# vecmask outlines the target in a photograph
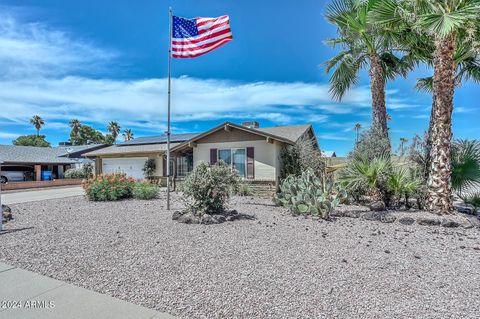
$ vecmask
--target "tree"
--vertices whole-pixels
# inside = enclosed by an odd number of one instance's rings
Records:
[[[125,129],[123,134],[122,135],[124,139],[124,141],[129,141],[133,139],[134,138],[134,134],[133,134],[132,130],[127,128],[128,129]]]
[[[30,123],[34,126],[37,131],[37,137],[40,136],[39,131],[40,133],[40,129],[44,126],[45,122],[44,121],[40,116],[36,115],[35,115],[30,119]]]
[[[108,124],[107,129],[111,134],[113,138],[114,143],[116,143],[116,140],[120,132],[121,128],[121,127],[117,122],[113,121],[112,121]]]
[[[417,1],[399,0],[381,0],[375,7],[373,16],[375,21],[384,28],[388,29],[394,27],[410,30],[410,33],[429,39],[433,48],[432,61],[434,72],[432,83],[433,97],[429,134],[430,152],[429,156],[427,209],[440,214],[447,214],[453,211],[451,173],[451,150],[452,128],[453,98],[455,90],[458,64],[455,55],[458,49],[463,46],[465,55],[478,59],[478,43],[480,31],[480,0],[446,0],[442,1],[422,0]],[[406,43],[411,48],[415,47],[418,43]],[[462,43],[458,43],[461,38]]]
[[[13,142],[14,145],[21,146],[25,146],[46,147],[51,147],[50,143],[45,140],[45,135],[28,135],[24,136],[20,136],[16,139]]]
[[[372,105],[372,126],[376,130],[381,132],[388,137],[385,92],[386,80],[393,79],[399,75],[406,76],[407,72],[411,69],[411,65],[403,58],[399,58],[393,54],[395,37],[397,36],[394,31],[380,28],[370,22],[369,13],[378,0],[335,0],[327,7],[327,20],[337,27],[339,37],[326,41],[334,47],[338,45],[342,47],[342,51],[326,63],[327,72],[335,68],[330,80],[330,91],[334,99],[341,100],[350,88],[358,83],[360,69],[368,67],[371,85]]]
[[[69,127],[71,128],[71,136],[78,136],[80,128],[82,127],[81,122],[77,119],[71,119],[69,123]]]
[[[359,123],[356,123],[354,127],[354,128],[356,131],[356,141],[357,145],[359,141],[359,134],[360,130],[362,127],[363,126]]]
[[[405,152],[405,148],[404,148],[406,143],[408,142],[408,139],[407,139],[403,137],[401,137],[400,140],[399,150],[400,156],[403,156]]]
[[[106,143],[106,137],[99,131],[89,126],[85,125],[80,125],[79,129],[77,134],[75,135],[73,131],[70,134],[70,141],[75,145],[101,144]]]

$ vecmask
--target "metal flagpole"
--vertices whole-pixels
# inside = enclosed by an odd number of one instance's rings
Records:
[[[166,131],[167,137],[167,158],[166,162],[167,168],[166,166],[167,182],[167,210],[170,210],[170,139],[171,131],[170,120],[171,98],[171,69],[172,33],[172,9],[173,8],[169,7],[169,39],[168,62],[168,104],[167,102],[168,108],[168,116],[167,133]]]

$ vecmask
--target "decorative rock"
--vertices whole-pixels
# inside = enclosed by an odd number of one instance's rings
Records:
[[[226,221],[226,217],[222,215],[211,215],[211,216],[216,222],[217,223],[222,223]]]
[[[180,211],[175,211],[172,216],[172,220],[178,220],[184,213]]]
[[[409,217],[404,217],[399,219],[399,222],[404,225],[411,225],[416,221],[413,218]]]
[[[3,214],[2,223],[5,223],[11,220],[13,220],[13,216],[11,210],[11,208],[9,206],[2,204],[2,208]]]
[[[382,201],[378,201],[373,203],[369,206],[369,207],[371,211],[384,211],[386,210],[386,206],[384,202]]]
[[[200,223],[200,219],[192,214],[190,213],[186,213],[188,214],[184,214],[177,219],[177,221],[182,223],[189,224],[198,224]]]
[[[444,219],[441,224],[441,226],[445,227],[449,227],[453,228],[461,226],[459,225],[461,224],[457,222],[452,220],[446,219]]]
[[[437,219],[424,218],[420,218],[416,220],[419,225],[428,226],[437,226],[441,224],[441,221]]]
[[[364,213],[362,217],[367,220],[370,220],[379,221],[383,223],[391,223],[395,221],[396,219],[397,218],[387,212],[381,211],[379,212],[375,211],[371,211],[373,212],[368,212]]]
[[[202,216],[201,220],[201,224],[215,224],[219,222],[211,216],[212,215],[206,214]]]

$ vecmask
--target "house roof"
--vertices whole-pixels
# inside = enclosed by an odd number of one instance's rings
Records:
[[[159,144],[167,142],[167,134],[157,136],[141,137],[133,139],[132,140],[123,142],[118,144],[118,146],[138,145],[151,144]],[[170,138],[170,142],[173,143],[183,142],[191,139],[201,133],[187,133],[183,134],[171,134]]]
[[[257,128],[256,130],[274,135],[280,137],[287,139],[293,142],[296,142],[307,131],[312,127],[309,123],[304,125],[284,126],[278,126],[267,128]]]
[[[158,143],[156,144],[151,144],[129,145],[114,145],[83,154],[83,155],[88,157],[91,156],[114,155],[130,154],[139,153],[146,153],[165,152],[167,148],[167,143]],[[175,147],[180,143],[171,143],[171,148]]]
[[[336,157],[336,152],[334,151],[322,151],[321,155],[324,157]]]
[[[52,147],[54,148],[46,147],[23,146],[9,145],[0,145],[0,161],[7,163],[17,163],[32,164],[36,163],[49,164],[71,164],[77,162],[76,158],[68,158],[68,154],[81,149],[91,149],[93,145],[79,146],[70,146]]]

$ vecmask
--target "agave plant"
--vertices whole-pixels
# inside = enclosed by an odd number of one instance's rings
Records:
[[[476,140],[458,140],[453,143],[451,160],[452,164],[452,174],[451,172],[452,187],[460,197],[465,197],[465,194],[474,192],[476,188],[480,189],[480,142]]]
[[[320,178],[315,175],[311,169],[308,169],[299,176],[291,175],[286,178],[282,183],[280,187],[280,193],[275,197],[275,202],[279,205],[289,208],[293,214],[309,214],[318,216],[324,219],[328,219],[331,213],[334,209],[346,195],[345,191],[333,184],[325,185]]]

